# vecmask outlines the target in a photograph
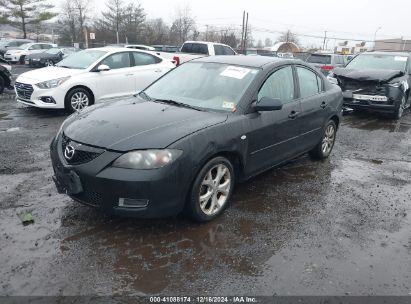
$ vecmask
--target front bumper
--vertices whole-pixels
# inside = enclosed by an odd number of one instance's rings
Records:
[[[77,165],[70,165],[65,161],[62,150],[62,140],[61,135],[51,143],[50,150],[52,163],[55,174],[53,178],[59,191],[67,193],[71,198],[79,202],[99,209],[108,214],[142,218],[155,218],[176,215],[183,209],[188,188],[182,185],[188,185],[188,175],[182,172],[182,163],[178,160],[169,166],[153,170],[136,170],[111,167],[111,163],[123,153],[105,151],[93,160]],[[144,206],[135,207],[123,203],[130,200],[144,202]]]
[[[20,61],[20,59],[21,55],[15,55],[5,54],[4,57],[4,59],[10,62],[11,62],[15,63]]]
[[[380,95],[368,95],[363,93],[362,93],[357,96],[361,96],[361,99],[356,99],[355,97],[356,95],[349,91],[343,91],[344,102],[344,106],[346,106],[355,109],[363,109],[376,112],[393,113],[399,108],[404,92],[399,89],[391,89],[387,95],[388,96]],[[369,96],[369,100],[365,97]]]
[[[15,89],[16,99],[18,102],[23,104],[40,108],[47,108],[64,109],[64,102],[66,91],[60,87],[55,88],[51,89],[42,89],[38,88],[35,84],[28,84],[18,79],[15,83],[21,83],[26,84],[32,87],[32,91],[30,90],[31,93],[25,94],[19,94],[17,86]],[[52,97],[54,101],[49,103],[42,100],[42,99],[47,97]]]

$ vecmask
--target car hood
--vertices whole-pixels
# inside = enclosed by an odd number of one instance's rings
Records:
[[[332,71],[335,76],[362,81],[368,81],[387,82],[394,78],[404,75],[404,72],[397,70],[368,69],[359,70],[344,68],[336,68]]]
[[[50,67],[47,67],[34,70],[24,73],[19,76],[16,81],[19,82],[31,84],[35,84],[39,82],[51,80],[79,74],[85,72],[85,70],[79,69],[73,69],[65,68],[54,66]]]
[[[103,104],[91,107],[77,114],[72,115],[63,125],[63,131],[66,136],[77,142],[103,148],[122,152],[140,149],[160,149],[165,148],[182,138],[208,127],[222,123],[227,120],[227,114],[222,113],[206,112],[154,102],[144,101],[137,97],[115,102],[107,102]]]

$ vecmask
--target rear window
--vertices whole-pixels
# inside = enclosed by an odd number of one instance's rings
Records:
[[[331,57],[330,55],[326,55],[312,54],[307,60],[307,62],[311,63],[326,64],[330,64],[331,62]]]
[[[198,43],[185,43],[182,48],[181,51],[182,52],[196,54],[201,54],[208,55],[208,47],[206,44]]]

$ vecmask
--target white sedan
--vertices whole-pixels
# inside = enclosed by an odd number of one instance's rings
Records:
[[[43,108],[54,108],[59,109],[64,108],[71,112],[80,110],[95,103],[115,98],[130,96],[143,89],[164,74],[175,67],[171,61],[145,51],[120,48],[113,48],[105,47],[84,50],[74,54],[59,62],[56,66],[43,68],[24,73],[17,78],[15,86],[17,101],[23,104]]]

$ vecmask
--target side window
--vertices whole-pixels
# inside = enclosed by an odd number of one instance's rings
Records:
[[[223,46],[219,45],[214,45],[214,49],[215,55],[225,55],[224,48]]]
[[[224,49],[224,55],[235,55],[235,52],[230,48],[225,46],[223,47]]]
[[[145,53],[133,52],[132,53],[134,60],[134,66],[141,66],[153,64],[157,64],[158,63],[162,60],[156,57]]]
[[[32,45],[29,49],[32,50],[40,50],[41,49],[41,45],[37,44]]]
[[[258,94],[258,101],[263,97],[276,98],[280,99],[284,103],[291,102],[294,98],[294,82],[292,70],[292,66],[288,66],[276,71],[267,79],[260,90]]]
[[[13,41],[9,43],[10,48],[11,47],[15,47],[20,45],[23,44],[16,41]]]
[[[318,78],[317,74],[305,68],[299,67],[297,67],[297,72],[300,90],[300,94],[301,98],[303,98],[311,96],[318,94],[320,90],[319,87],[318,82]]]
[[[121,52],[123,53],[118,53],[111,55],[103,60],[100,64],[102,64],[106,65],[110,67],[110,69],[118,69],[130,67],[130,60],[129,53],[127,52]]]
[[[51,47],[51,45],[46,44],[42,44],[41,47],[43,49],[50,49]]]

